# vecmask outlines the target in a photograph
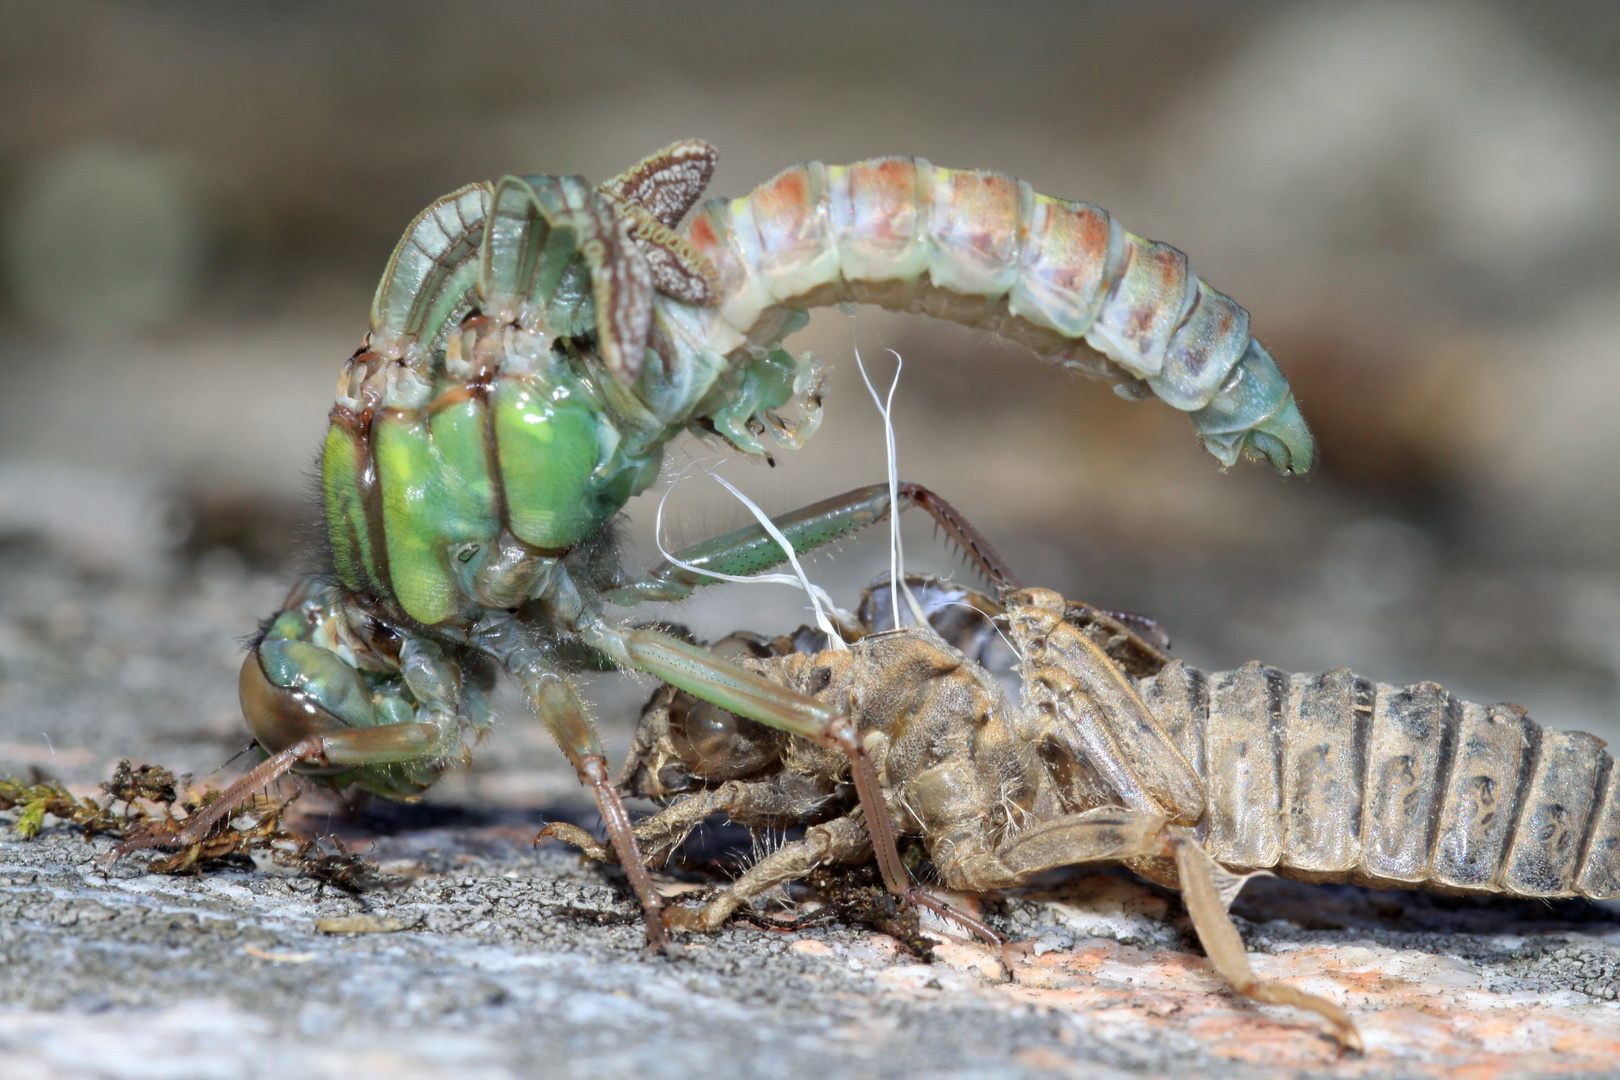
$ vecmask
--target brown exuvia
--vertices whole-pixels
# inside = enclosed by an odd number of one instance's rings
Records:
[[[1260,870],[1299,880],[1536,897],[1620,895],[1620,802],[1610,757],[1594,735],[1543,730],[1517,706],[1462,703],[1431,682],[1396,688],[1341,671],[1293,676],[1254,663],[1231,672],[1205,673],[1169,658],[1141,625],[1039,589],[1004,589],[1000,601],[931,579],[912,578],[931,627],[890,630],[889,589],[868,589],[854,641],[840,649],[808,630],[775,640],[739,632],[713,647],[755,671],[848,713],[876,767],[896,830],[921,839],[944,886],[969,892],[1015,886],[1046,869],[1079,863],[1122,862],[1152,880],[1180,890],[1212,962],[1237,989],[1261,1000],[1298,1005],[1325,1015],[1347,1046],[1360,1044],[1353,1025],[1339,1006],[1286,984],[1257,980],[1225,910],[1246,876]],[[648,704],[620,786],[666,805],[635,828],[651,854],[668,853],[705,817],[718,811],[749,827],[809,826],[804,837],[766,855],[704,905],[691,922],[711,930],[764,891],[824,864],[865,860],[873,848],[841,754],[733,717],[666,686]]]

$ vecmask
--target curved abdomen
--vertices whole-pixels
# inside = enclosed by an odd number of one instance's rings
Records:
[[[1178,661],[1138,685],[1142,697],[1205,781],[1209,808],[1197,831],[1213,858],[1239,871],[1267,869],[1298,879],[1546,897],[1578,895],[1596,899],[1620,897],[1620,798],[1611,758],[1597,736],[1543,729],[1517,705],[1481,705],[1457,700],[1433,682],[1400,687],[1365,680],[1345,670],[1292,676],[1254,663],[1232,672],[1205,674]]]
[[[1193,415],[1195,427],[1213,454],[1230,465],[1245,448],[1266,455],[1280,471],[1305,472],[1315,453],[1310,437],[1277,366],[1250,335],[1248,312],[1192,275],[1180,250],[1129,234],[1100,207],[1037,195],[1027,183],[999,173],[941,169],[918,157],[873,159],[845,167],[812,163],[788,169],[739,200],[711,200],[688,224],[687,237],[720,270],[720,303],[714,312],[661,310],[669,335],[725,354],[751,340],[756,346],[780,336],[783,310],[851,300],[940,317],[992,330],[1066,366],[1108,378],[1130,392],[1151,393]],[[678,325],[693,318],[703,326]]]

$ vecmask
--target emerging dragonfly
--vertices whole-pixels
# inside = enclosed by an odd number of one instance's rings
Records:
[[[1285,474],[1309,468],[1314,445],[1278,367],[1249,333],[1247,312],[1191,274],[1179,250],[1130,235],[1098,207],[1048,198],[1005,174],[941,169],[914,157],[792,167],[737,201],[713,200],[677,233],[714,171],[715,149],[692,140],[673,145],[599,186],[577,177],[514,177],[466,186],[432,203],[411,225],[392,256],[372,303],[370,332],[340,374],[322,466],[331,569],[303,578],[251,647],[239,680],[243,710],[266,758],[170,842],[193,844],[259,786],[291,770],[394,797],[415,796],[461,760],[491,720],[488,694],[498,667],[514,677],[596,798],[614,847],[645,909],[650,943],[665,941],[660,909],[595,734],[566,673],[586,667],[637,668],[731,711],[846,754],[869,814],[882,814],[881,791],[851,722],[823,704],[652,628],[631,628],[606,614],[606,606],[683,598],[718,574],[751,574],[783,560],[782,545],[759,526],[698,543],[639,577],[619,567],[608,522],[656,479],[666,442],[686,430],[718,436],[746,454],[800,445],[818,425],[820,370],[778,347],[814,306],[854,301],[933,315],[992,330],[1065,367],[1108,379],[1127,397],[1155,396],[1190,414],[1197,435],[1224,465],[1248,452]],[[804,552],[915,503],[962,543],[974,538],[942,499],[908,484],[894,507],[888,486],[861,489],[777,519],[784,542]],[[805,410],[796,422],[781,412],[797,396]]]

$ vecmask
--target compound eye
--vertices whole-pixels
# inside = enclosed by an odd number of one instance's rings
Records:
[[[348,726],[302,692],[277,685],[265,674],[259,649],[256,645],[246,657],[239,679],[239,694],[242,711],[255,738],[269,754],[278,753],[310,734],[325,734]]]
[[[696,700],[680,693],[670,705],[669,725],[673,747],[693,773],[707,780],[726,781],[757,774],[775,763],[779,758],[783,735],[778,731],[720,708],[712,703]]]

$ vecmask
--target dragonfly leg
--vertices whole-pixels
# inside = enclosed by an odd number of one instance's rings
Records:
[[[678,601],[686,598],[699,587],[719,579],[699,571],[736,576],[762,572],[787,560],[780,544],[757,523],[683,548],[674,553],[674,561],[665,561],[606,594],[608,600],[626,606],[645,601]],[[804,554],[885,519],[891,511],[889,487],[884,483],[856,489],[771,519],[798,554]],[[896,491],[900,508],[917,507],[927,512],[1003,596],[1022,588],[1019,579],[985,536],[942,496],[921,484],[900,482]],[[1076,625],[1100,627],[1099,638],[1112,642],[1110,654],[1135,674],[1150,675],[1168,662],[1169,637],[1156,622],[1143,616],[1072,603]]]
[[[678,550],[674,557],[697,571],[666,561],[609,592],[607,599],[626,606],[643,601],[676,601],[688,597],[695,589],[718,579],[700,570],[729,575],[748,575],[768,569],[787,561],[781,545],[757,523]],[[803,554],[885,519],[892,510],[888,484],[875,484],[848,492],[771,519],[798,554]],[[922,485],[902,481],[897,490],[899,508],[919,507],[929,514],[972,561],[999,589],[1019,588],[1018,579],[985,537],[942,497]]]
[[[591,790],[617,857],[642,906],[646,921],[648,945],[662,949],[669,944],[662,917],[662,905],[637,844],[631,818],[610,780],[605,753],[576,693],[566,680],[551,671],[520,678],[543,722],[567,755],[582,783]]]
[[[324,768],[375,765],[418,760],[433,753],[443,740],[440,729],[432,724],[412,722],[340,729],[307,734],[265,760],[224,789],[219,796],[188,820],[184,828],[174,835],[150,834],[132,839],[113,848],[108,863],[132,851],[156,847],[185,848],[204,840],[216,825],[242,806],[252,795],[300,765]]]
[[[581,783],[592,791],[612,846],[644,911],[649,948],[665,949],[669,940],[662,919],[662,905],[639,849],[628,810],[610,780],[605,753],[583,705],[570,683],[558,673],[545,647],[534,641],[514,619],[491,620],[477,635],[479,644],[502,662],[523,689],[540,718],[572,764]]]

